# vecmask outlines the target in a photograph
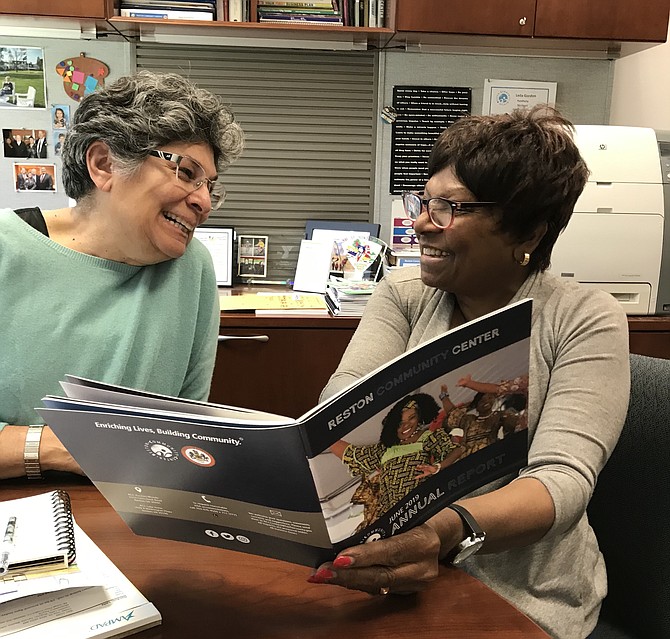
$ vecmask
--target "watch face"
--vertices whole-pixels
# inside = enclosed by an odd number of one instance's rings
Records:
[[[473,536],[469,537],[459,544],[459,551],[452,561],[452,564],[457,565],[459,564],[478,551],[484,543],[484,536],[480,537]]]

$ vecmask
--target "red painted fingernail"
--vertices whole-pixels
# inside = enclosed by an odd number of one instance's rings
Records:
[[[325,580],[329,580],[335,577],[335,573],[332,571],[328,569],[324,568],[318,570],[314,577],[320,579]]]
[[[337,568],[345,568],[351,566],[353,563],[353,559],[349,556],[338,556],[333,562],[333,566]]]
[[[326,583],[336,575],[333,571],[324,568],[319,570],[313,575],[306,580],[310,583],[314,583],[321,584]]]

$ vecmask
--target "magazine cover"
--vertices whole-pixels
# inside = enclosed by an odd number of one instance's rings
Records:
[[[451,502],[481,486],[524,467],[527,460],[526,417],[531,301],[524,300],[457,328],[396,358],[296,420],[276,415],[162,396],[69,376],[62,386],[68,397],[45,396],[40,413],[106,499],[136,534],[221,547],[315,566],[331,558],[344,547],[397,534],[428,519]]]

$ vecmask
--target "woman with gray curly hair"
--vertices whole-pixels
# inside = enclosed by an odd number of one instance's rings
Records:
[[[77,204],[69,208],[47,211],[36,208],[0,211],[0,308],[12,310],[12,321],[3,323],[0,357],[0,479],[25,475],[37,478],[47,470],[82,472],[35,410],[44,394],[57,394],[65,373],[169,395],[207,400],[215,359],[219,317],[219,305],[213,266],[208,251],[193,236],[193,232],[222,201],[223,188],[218,185],[218,174],[240,155],[243,145],[243,132],[221,99],[178,75],[142,71],[120,79],[83,99],[74,115],[62,151],[64,190]]]

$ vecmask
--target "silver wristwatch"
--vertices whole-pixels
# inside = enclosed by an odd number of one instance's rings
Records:
[[[481,528],[471,513],[462,506],[457,504],[452,504],[447,507],[456,512],[461,518],[467,536],[459,543],[455,547],[456,554],[450,557],[451,564],[457,565],[478,551],[482,546],[486,537],[486,533]]]
[[[41,479],[42,477],[39,454],[40,445],[43,428],[40,424],[39,426],[29,426],[25,441],[24,452],[24,464],[26,476],[30,479]]]

